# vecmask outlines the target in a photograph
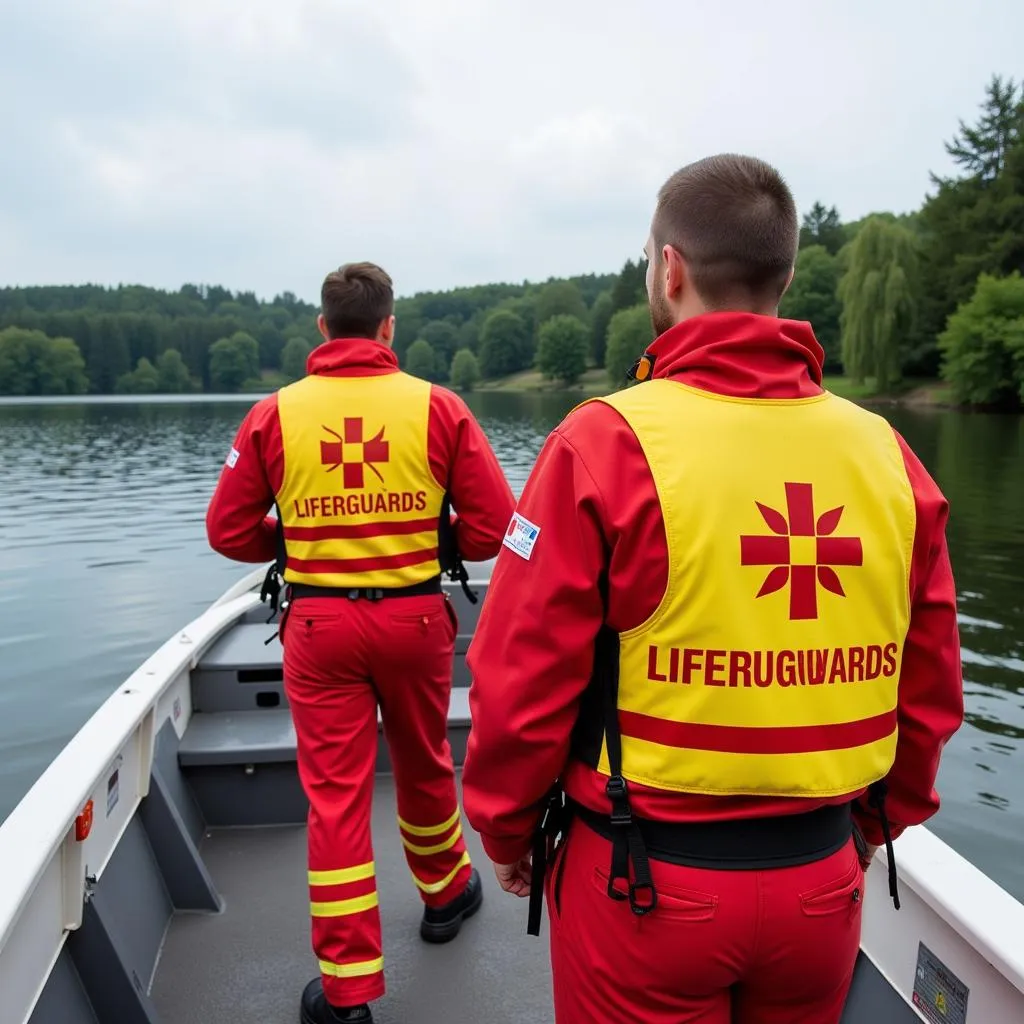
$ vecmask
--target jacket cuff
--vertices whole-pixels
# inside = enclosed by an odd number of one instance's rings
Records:
[[[521,839],[498,838],[481,833],[481,839],[485,852],[492,862],[499,864],[514,864],[531,851],[532,841],[529,837]]]

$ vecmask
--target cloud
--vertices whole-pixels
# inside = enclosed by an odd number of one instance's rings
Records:
[[[134,281],[173,288],[188,280],[314,297],[325,270],[349,258],[375,258],[392,270],[401,291],[614,269],[643,245],[656,187],[670,172],[688,161],[721,149],[753,152],[779,164],[804,209],[819,197],[852,219],[876,209],[913,209],[928,188],[928,171],[947,168],[942,145],[961,117],[971,119],[989,74],[1015,72],[1024,8],[979,2],[967,20],[959,3],[863,3],[854,8],[781,0],[770,8],[745,0],[722,6],[641,1],[634,4],[479,0],[363,2],[182,0],[161,5],[135,0],[35,0],[0,12],[0,109],[5,141],[0,157],[0,282]]]

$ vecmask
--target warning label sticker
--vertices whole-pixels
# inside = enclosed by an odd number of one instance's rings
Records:
[[[933,1024],[965,1024],[969,989],[923,943],[919,943],[919,948],[912,1001],[924,1017]]]

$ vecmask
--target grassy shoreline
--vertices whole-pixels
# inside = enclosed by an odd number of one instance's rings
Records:
[[[938,380],[910,380],[902,382],[896,391],[884,394],[878,393],[870,382],[856,384],[846,376],[826,376],[823,381],[823,386],[832,393],[861,405],[895,405],[919,408],[954,408],[950,386]]]
[[[863,405],[903,405],[913,407],[954,407],[948,385],[936,380],[905,381],[898,391],[886,394],[877,393],[870,381],[858,385],[845,376],[825,376],[823,383],[825,388],[838,396]],[[613,391],[603,369],[591,369],[586,372],[577,384],[565,387],[546,379],[536,370],[526,371],[495,380],[480,382],[473,390],[483,393],[501,392],[506,393],[547,393],[577,395],[584,397],[607,394]]]
[[[904,381],[897,391],[887,394],[877,394],[871,382],[856,384],[847,377],[840,375],[827,375],[823,381],[824,388],[837,395],[861,405],[896,405],[920,408],[955,408],[949,386],[938,380],[920,380]],[[528,370],[493,380],[480,381],[473,390],[478,393],[545,394],[565,395],[582,399],[610,394],[615,389],[609,384],[606,372],[603,368],[591,368],[584,373],[578,382],[567,387],[547,379],[536,370]],[[265,370],[262,381],[248,381],[241,391],[257,395],[271,393],[288,381],[283,375]]]
[[[587,370],[576,384],[567,387],[545,378],[539,371],[533,370],[524,371],[494,380],[480,381],[473,390],[480,393],[502,392],[507,393],[548,393],[574,395],[585,397],[599,396],[609,394],[614,390],[608,382],[606,371],[602,368]]]

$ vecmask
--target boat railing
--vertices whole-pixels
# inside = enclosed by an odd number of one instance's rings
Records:
[[[149,789],[156,733],[169,720],[180,738],[191,716],[189,673],[208,646],[259,600],[252,590],[265,570],[255,571],[228,590],[220,599],[154,652],[97,710],[66,745],[0,827],[0,983],[5,1019],[24,1020],[37,999],[69,933],[82,925],[84,904]]]

